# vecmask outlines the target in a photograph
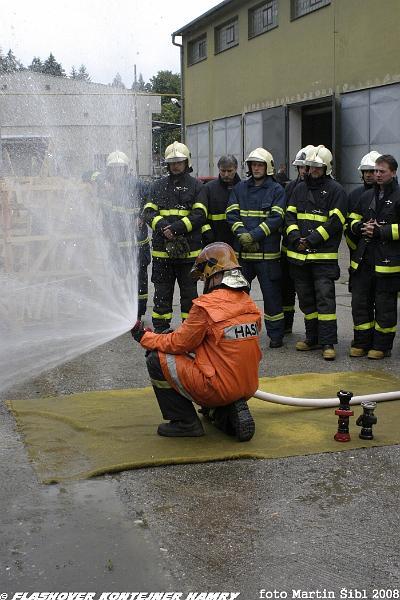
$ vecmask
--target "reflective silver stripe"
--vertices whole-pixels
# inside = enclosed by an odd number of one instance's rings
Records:
[[[258,330],[256,322],[247,323],[239,324],[224,328],[224,338],[227,338],[235,340],[244,339],[251,337],[258,337]]]
[[[194,399],[190,395],[188,391],[183,387],[179,379],[177,371],[175,355],[167,354],[166,355],[167,364],[170,375],[175,387],[180,394],[188,399],[194,403]]]

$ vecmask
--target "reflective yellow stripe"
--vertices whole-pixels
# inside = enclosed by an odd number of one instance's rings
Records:
[[[353,226],[361,222],[358,220],[353,220],[350,224],[350,229],[353,230]]]
[[[151,255],[156,258],[170,258],[167,252],[152,250]],[[185,254],[185,259],[191,258],[195,258],[201,253],[201,249],[190,252],[186,256]]]
[[[322,237],[325,241],[329,239],[329,234],[324,227],[320,226],[316,228],[316,230]]]
[[[212,221],[226,220],[226,217],[225,213],[221,214],[208,214],[208,219]]]
[[[181,313],[181,318],[184,319],[188,318],[189,314],[190,313],[182,312]]]
[[[305,314],[304,316],[305,320],[311,320],[319,318],[318,317],[318,313],[316,312],[312,312],[314,313]]]
[[[151,223],[151,227],[154,231],[156,226],[156,225],[159,221],[163,219],[163,217],[159,215],[155,217],[154,218]]]
[[[276,212],[282,216],[283,217],[285,216],[285,212],[281,207],[277,206],[273,206],[271,210],[271,212]]]
[[[148,299],[148,293],[144,294],[139,294],[138,297],[140,299]]]
[[[292,306],[284,306],[282,307],[284,312],[291,312],[295,310],[295,306],[294,305]]]
[[[327,260],[331,260],[338,259],[338,253],[311,253],[306,255],[306,259],[309,260],[322,260],[326,259]]]
[[[286,230],[286,234],[288,235],[291,231],[295,230],[299,230],[299,228],[297,224],[292,224],[294,225],[290,225]]]
[[[392,236],[393,240],[399,240],[399,225],[397,224],[392,224]]]
[[[379,266],[375,266],[375,271],[381,273],[400,273],[400,266],[386,267]]]
[[[262,223],[258,226],[262,229],[266,236],[270,235],[271,232],[270,229],[266,223]]]
[[[287,252],[287,256],[295,259],[305,261],[330,260],[334,260],[338,259],[338,253],[316,253],[302,254],[298,253],[288,250]]]
[[[181,221],[184,223],[186,228],[188,232],[192,231],[193,227],[192,223],[191,222],[187,217],[183,217]]]
[[[357,245],[352,241],[348,235],[345,236],[348,246],[353,250],[355,250],[357,247]]]
[[[163,389],[171,389],[171,387],[167,380],[158,380],[150,378],[151,383],[154,387]]]
[[[287,206],[286,210],[287,212],[291,212],[297,214],[297,207],[290,205],[288,206]]]
[[[244,225],[243,222],[237,221],[239,222],[234,223],[231,228],[232,232],[235,232],[238,228],[243,227],[244,229]]]
[[[354,326],[354,330],[360,331],[367,330],[374,328],[375,324],[374,320],[373,322],[365,323],[358,325],[356,325]]]
[[[154,310],[152,313],[152,318],[167,320],[168,320],[172,319],[173,313],[162,313],[164,314],[156,313]]]
[[[321,321],[328,321],[337,320],[336,314],[322,314],[318,313],[318,320]]]
[[[270,213],[270,211],[269,210],[265,211],[247,210],[241,209],[240,212],[240,216],[243,217],[258,217],[263,218],[267,217]]]
[[[201,233],[205,233],[206,231],[211,230],[211,226],[209,224],[205,224],[207,225],[202,226],[201,231]]]
[[[280,259],[281,254],[280,252],[274,253],[258,253],[260,252],[248,253],[242,252],[241,251],[240,256],[245,259],[262,260],[275,260]]]
[[[264,319],[273,322],[278,321],[283,319],[284,317],[284,316],[283,312],[275,315],[272,315],[264,314]]]
[[[393,327],[383,328],[377,323],[375,323],[375,330],[381,333],[395,333],[397,329],[397,327],[395,326]]]
[[[132,214],[136,211],[135,210],[134,208],[127,208],[123,206],[113,205],[111,209],[115,212],[126,214]]]
[[[239,204],[233,204],[229,206],[228,206],[226,210],[226,213],[236,210],[240,210],[240,208]]]
[[[137,241],[137,246],[143,246],[149,243],[150,242],[150,238],[148,236],[147,238],[143,240]]]
[[[347,218],[352,220],[361,221],[363,218],[363,216],[357,213],[351,212],[353,213],[348,214],[348,216]]]
[[[306,260],[306,256],[307,255],[298,253],[288,250],[287,251],[287,255],[289,258],[293,258],[299,260],[304,261]]]
[[[203,210],[207,216],[207,207],[203,204],[199,202],[197,202],[192,205],[192,210],[199,208]]]
[[[157,211],[158,210],[158,206],[156,204],[149,202],[147,203],[146,203],[143,209],[144,210],[148,209],[152,209]]]
[[[327,218],[329,217],[321,215],[312,213],[298,213],[297,215],[297,219],[304,220],[308,220],[321,222],[325,222],[329,219]]]
[[[334,210],[329,211],[329,216],[333,216],[335,214],[337,215],[343,226],[346,220],[341,211],[337,208],[333,209]]]
[[[182,209],[163,209],[159,211],[161,216],[185,216],[189,215],[191,211],[190,210]]]
[[[350,265],[355,271],[358,267],[359,265],[360,264],[354,261],[352,261],[351,260]]]
[[[252,253],[247,253],[243,252],[239,255],[244,259],[261,260],[263,259],[263,253],[256,252]]]

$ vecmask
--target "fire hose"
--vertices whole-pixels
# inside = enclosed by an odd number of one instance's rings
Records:
[[[334,407],[340,404],[339,398],[300,398],[287,396],[283,396],[267,392],[258,389],[254,394],[254,397],[264,401],[292,406],[313,407],[323,408],[326,407]],[[354,405],[369,402],[379,402],[400,399],[400,391],[395,391],[391,392],[387,392],[356,396],[351,397],[350,405]]]

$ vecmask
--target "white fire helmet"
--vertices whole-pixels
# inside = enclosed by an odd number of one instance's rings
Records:
[[[251,151],[245,162],[248,163],[253,161],[256,162],[263,162],[267,165],[267,169],[266,174],[270,176],[274,175],[275,171],[274,160],[272,154],[267,150],[263,148],[258,148],[252,151]]]
[[[168,146],[165,150],[165,160],[167,163],[180,162],[187,160],[189,169],[193,168],[192,167],[191,156],[188,147],[184,144],[175,140],[173,143]]]
[[[108,155],[106,162],[107,167],[116,165],[120,165],[129,166],[129,160],[128,156],[124,153],[120,151],[114,151]]]
[[[319,145],[313,148],[307,155],[305,161],[305,165],[312,167],[326,167],[326,175],[329,176],[332,172],[332,167],[333,157],[331,151],[323,145]]]
[[[358,168],[359,171],[374,170],[375,168],[375,164],[376,160],[382,155],[380,153],[374,150],[371,150],[371,151],[362,157],[360,164]]]
[[[292,164],[294,166],[306,166],[305,161],[307,154],[311,152],[314,148],[314,146],[312,145],[308,145],[305,147],[300,149],[297,153],[295,159]]]

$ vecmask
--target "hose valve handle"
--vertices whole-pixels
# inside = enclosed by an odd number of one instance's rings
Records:
[[[334,439],[339,442],[347,442],[351,440],[349,429],[349,418],[355,414],[350,408],[350,403],[353,393],[348,391],[341,390],[336,394],[339,399],[339,407],[335,411],[335,413],[338,417],[338,430],[334,436]]]
[[[377,417],[373,414],[376,407],[376,402],[372,401],[365,401],[360,403],[363,409],[363,413],[358,417],[356,421],[356,425],[361,427],[361,431],[359,435],[360,439],[372,440],[373,438],[372,426],[377,423]]]

